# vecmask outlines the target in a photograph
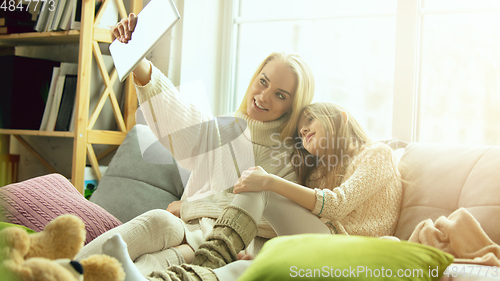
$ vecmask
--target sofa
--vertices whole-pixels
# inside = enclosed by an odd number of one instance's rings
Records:
[[[69,181],[60,175],[52,174],[32,179],[0,188],[0,204],[3,209],[4,221],[24,225],[37,231],[41,230],[45,224],[58,215],[65,213],[72,213],[82,217],[91,233],[87,238],[87,242],[108,229],[115,227],[148,210],[157,208],[166,209],[169,203],[180,198],[184,184],[189,176],[189,172],[179,168],[168,152],[157,142],[147,126],[138,124],[129,133],[124,142],[118,149],[106,172],[90,200],[86,200],[74,189]],[[411,143],[404,147],[393,147],[402,174],[404,191],[400,218],[394,235],[402,240],[407,240],[419,223],[427,219],[435,220],[442,216],[446,217],[461,208],[466,209],[479,223],[491,240],[500,245],[500,160],[500,146],[491,146],[460,144],[454,145],[430,143]],[[445,280],[491,280],[489,276],[470,275],[460,276]]]

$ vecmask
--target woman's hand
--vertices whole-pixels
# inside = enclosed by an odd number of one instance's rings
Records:
[[[253,192],[266,191],[271,190],[273,176],[267,173],[264,169],[259,166],[253,167],[243,172],[237,183],[234,186],[233,193],[237,194],[243,192]]]
[[[112,41],[116,39],[123,43],[128,43],[129,39],[131,41],[132,33],[135,29],[137,22],[138,17],[133,13],[130,13],[128,18],[124,18],[113,27],[111,29]]]
[[[180,213],[182,202],[183,201],[172,201],[174,202],[170,203],[166,210],[176,216],[180,218]]]

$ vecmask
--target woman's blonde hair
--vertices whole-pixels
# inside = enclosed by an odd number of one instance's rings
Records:
[[[311,103],[314,95],[315,83],[313,75],[310,68],[300,55],[292,53],[280,52],[273,52],[260,64],[252,77],[244,97],[238,110],[239,112],[246,113],[247,109],[247,98],[253,82],[260,73],[266,64],[275,60],[286,64],[297,79],[297,88],[293,97],[291,114],[287,114],[289,122],[285,122],[280,128],[280,135],[282,140],[286,140],[288,137],[292,137],[296,129],[296,123],[301,112],[304,107]]]
[[[319,168],[322,175],[326,175],[326,182],[328,187],[338,187],[342,182],[347,168],[362,146],[371,143],[371,140],[359,123],[344,109],[337,104],[323,102],[311,104],[305,107],[301,114],[304,113],[306,117],[318,120],[324,129],[326,134],[326,138],[320,140],[320,148],[324,149],[324,156],[323,160],[309,153],[303,146],[299,136],[300,131],[295,130],[294,138],[295,142],[295,149],[291,158],[296,173],[301,185],[306,185],[307,180],[314,169]]]

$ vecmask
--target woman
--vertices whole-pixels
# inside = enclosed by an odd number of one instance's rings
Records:
[[[193,260],[195,251],[203,241],[204,235],[210,233],[215,220],[232,200],[234,196],[231,192],[212,192],[231,187],[238,177],[227,177],[217,169],[222,165],[237,164],[238,169],[235,175],[252,166],[258,165],[263,167],[269,172],[291,181],[297,181],[292,165],[283,159],[292,152],[291,148],[276,145],[276,134],[282,140],[293,135],[295,123],[301,110],[312,101],[314,90],[314,79],[308,66],[297,54],[273,53],[260,64],[252,78],[250,84],[233,121],[221,125],[213,121],[215,117],[204,114],[196,108],[179,100],[177,90],[163,74],[147,60],[143,60],[133,71],[139,103],[149,126],[164,146],[170,150],[180,165],[192,171],[186,190],[193,198],[202,197],[194,201],[183,200],[180,213],[182,220],[165,211],[157,210],[148,212],[115,229],[110,230],[86,245],[77,257],[77,261],[101,250],[101,244],[118,232],[128,246],[128,252],[137,266],[144,275],[155,269],[164,269],[173,264],[179,264]],[[250,144],[251,151],[244,150],[239,154],[234,151],[237,157],[227,158],[227,151],[214,145],[228,133],[237,130],[243,136],[238,138],[238,145]],[[123,19],[112,31],[115,37],[127,42],[124,38],[130,39],[137,18],[132,13],[127,19]],[[272,237],[276,235],[265,221],[259,223],[259,236]],[[248,161],[248,156],[253,156],[253,161]],[[241,166],[241,161],[247,165]]]

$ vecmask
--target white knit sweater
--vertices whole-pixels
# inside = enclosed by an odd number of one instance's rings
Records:
[[[279,140],[279,127],[287,121],[286,116],[274,121],[264,122],[254,120],[245,113],[237,112],[235,115],[240,121],[226,119],[222,121],[202,112],[194,106],[182,101],[178,98],[180,94],[167,77],[152,64],[152,74],[150,82],[143,86],[135,85],[140,106],[148,124],[164,147],[170,150],[180,165],[192,172],[184,190],[199,192],[193,196],[196,200],[188,201],[184,195],[181,210],[181,218],[187,223],[197,223],[203,218],[210,218],[215,219],[219,217],[224,207],[229,206],[234,197],[231,187],[235,184],[238,178],[238,174],[253,166],[262,166],[269,174],[274,174],[290,181],[298,182],[289,158],[292,151],[292,146],[283,146]],[[276,235],[270,226],[265,220],[260,220],[258,236],[269,238]],[[231,150],[228,146],[220,146],[220,142],[227,143],[224,139],[226,135],[236,135],[240,135]],[[240,147],[250,147],[249,151]]]
[[[332,233],[380,237],[394,234],[399,216],[402,199],[402,191],[401,176],[397,169],[396,161],[390,147],[379,142],[363,149],[355,158],[347,169],[343,182],[339,187],[331,188],[326,187],[324,178],[317,172],[313,172],[306,185],[315,189],[316,199],[315,207],[312,212],[320,217],[323,222],[331,229]]]

